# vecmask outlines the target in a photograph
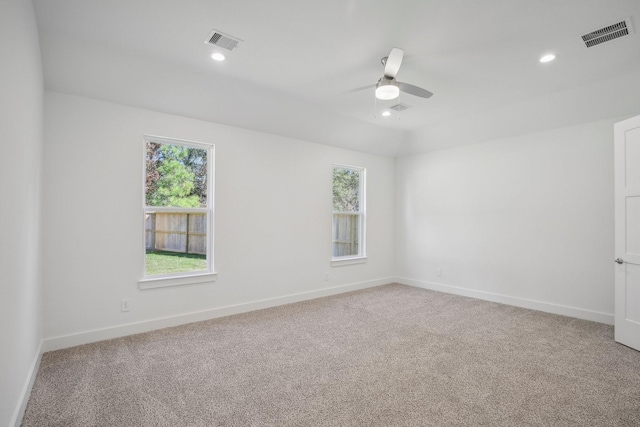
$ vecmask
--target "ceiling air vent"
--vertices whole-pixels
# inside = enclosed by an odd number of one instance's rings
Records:
[[[628,18],[622,21],[591,32],[582,36],[580,36],[587,48],[600,44],[631,34],[633,31],[630,18]]]
[[[397,111],[402,111],[406,110],[411,107],[407,105],[402,103],[399,103],[389,107],[389,109]]]
[[[205,41],[206,44],[211,44],[225,49],[232,50],[239,44],[242,40],[223,33],[217,30],[213,30],[209,35]]]

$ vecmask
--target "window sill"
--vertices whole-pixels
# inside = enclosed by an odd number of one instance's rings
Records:
[[[367,258],[368,257],[364,256],[363,257],[359,257],[339,258],[333,258],[331,262],[331,266],[334,267],[349,265],[367,263]]]
[[[181,276],[168,276],[139,279],[138,284],[140,289],[150,289],[195,284],[209,282],[213,282],[217,280],[217,273],[206,272],[208,273],[183,275]]]

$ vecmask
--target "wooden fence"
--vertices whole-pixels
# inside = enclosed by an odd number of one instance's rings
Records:
[[[333,236],[332,240],[333,246],[333,257],[350,256],[359,254],[359,249],[358,245],[359,239],[359,214],[341,213],[333,213]]]
[[[206,254],[206,234],[207,226],[206,221],[207,215],[200,213],[178,213],[158,212],[156,213],[147,213],[145,217],[146,247],[147,250],[158,250],[174,252],[202,254]]]

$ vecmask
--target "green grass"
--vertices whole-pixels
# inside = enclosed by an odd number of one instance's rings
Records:
[[[146,276],[156,275],[203,270],[207,268],[206,255],[180,253],[161,251],[146,251]]]

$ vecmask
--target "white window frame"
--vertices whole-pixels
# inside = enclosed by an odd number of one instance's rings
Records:
[[[148,289],[216,281],[217,274],[214,270],[214,181],[215,149],[214,144],[169,138],[150,135],[144,135],[143,142],[142,194],[142,235],[141,244],[143,257],[141,277],[138,282],[140,289]],[[205,150],[207,154],[207,206],[202,208],[156,207],[146,206],[146,190],[145,186],[146,178],[146,151],[148,142],[185,146]],[[150,212],[171,212],[194,213],[205,213],[207,217],[206,225],[207,229],[206,252],[207,270],[148,276],[146,274],[146,244],[145,215]]]
[[[344,212],[332,211],[332,230],[331,234],[332,238],[332,251],[331,266],[339,266],[364,263],[367,262],[366,247],[366,168],[362,167],[340,164],[332,164],[331,183],[333,189],[333,173],[335,169],[343,169],[357,171],[359,172],[359,211],[357,214],[359,218],[358,223],[359,236],[358,247],[359,253],[355,255],[350,255],[337,257],[333,256],[333,238],[334,234],[333,225],[333,216],[336,214],[355,214],[352,212]],[[332,208],[333,206],[333,191],[332,193]]]

